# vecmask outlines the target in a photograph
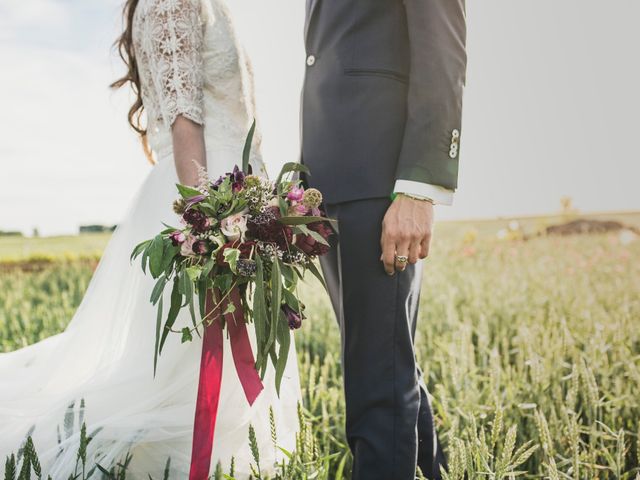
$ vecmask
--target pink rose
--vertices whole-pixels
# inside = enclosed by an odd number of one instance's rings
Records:
[[[308,208],[302,204],[298,204],[291,206],[289,210],[289,215],[294,216],[303,216],[307,214],[308,212]]]
[[[289,191],[287,195],[287,197],[290,201],[294,202],[298,202],[302,200],[304,193],[304,189],[297,187],[293,186]]]
[[[220,222],[220,228],[222,232],[229,241],[235,241],[243,238],[247,230],[247,218],[245,212],[241,212],[225,218]]]
[[[194,255],[193,249],[193,245],[196,240],[196,237],[190,234],[188,236],[187,234],[185,241],[180,245],[181,249],[180,251],[181,255],[186,256],[190,256]]]

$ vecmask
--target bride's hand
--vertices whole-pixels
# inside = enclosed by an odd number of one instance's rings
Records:
[[[381,259],[384,264],[384,269],[389,275],[393,275],[396,270],[401,271],[406,268],[407,263],[414,264],[420,259],[426,258],[429,252],[433,220],[433,204],[429,201],[421,200],[402,195],[398,195],[388,209],[384,217],[381,241],[382,253]],[[407,261],[402,261],[405,256]]]
[[[195,187],[198,183],[198,166],[206,168],[206,155],[203,126],[190,120],[182,115],[178,115],[172,126],[173,152],[177,175],[181,184]]]

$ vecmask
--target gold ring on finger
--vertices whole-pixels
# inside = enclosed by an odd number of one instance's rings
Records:
[[[405,265],[408,261],[408,256],[404,255],[396,255],[395,258],[398,263],[402,265]]]

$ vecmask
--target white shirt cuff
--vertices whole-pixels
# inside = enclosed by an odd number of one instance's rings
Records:
[[[421,182],[397,179],[394,188],[394,193],[403,193],[430,198],[435,204],[446,205],[452,205],[454,196],[454,191],[438,185],[434,185]]]

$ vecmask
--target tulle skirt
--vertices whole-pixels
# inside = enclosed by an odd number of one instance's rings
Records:
[[[181,344],[178,334],[170,335],[160,358],[155,379],[153,373],[156,308],[148,301],[155,281],[143,273],[138,263],[131,264],[128,257],[136,244],[155,235],[163,228],[161,222],[178,226],[178,218],[170,207],[177,194],[174,184],[178,182],[172,157],[166,154],[151,170],[105,250],[79,308],[65,331],[17,351],[0,354],[0,459],[18,450],[31,434],[45,474],[57,479],[67,478],[76,468],[82,423],[86,424],[87,435],[92,437],[87,450],[86,478],[103,478],[95,463],[108,469],[131,455],[127,478],[136,479],[161,478],[169,458],[170,479],[184,479],[188,477],[202,339],[195,335],[192,343]],[[259,447],[262,472],[270,472],[269,466],[283,457],[272,441],[268,409],[273,408],[278,446],[292,451],[298,426],[296,408],[301,397],[295,347],[291,349],[279,397],[275,392],[273,367],[269,367],[264,382],[265,388],[252,407],[247,403],[232,360],[229,341],[225,338],[222,385],[210,472],[220,461],[226,474],[234,457],[236,478],[248,478],[252,458],[248,439],[249,425],[254,426]],[[181,312],[175,328],[192,324],[188,312]],[[235,163],[231,159],[211,172],[212,177],[228,170]],[[255,336],[249,324],[250,339],[255,348]]]

